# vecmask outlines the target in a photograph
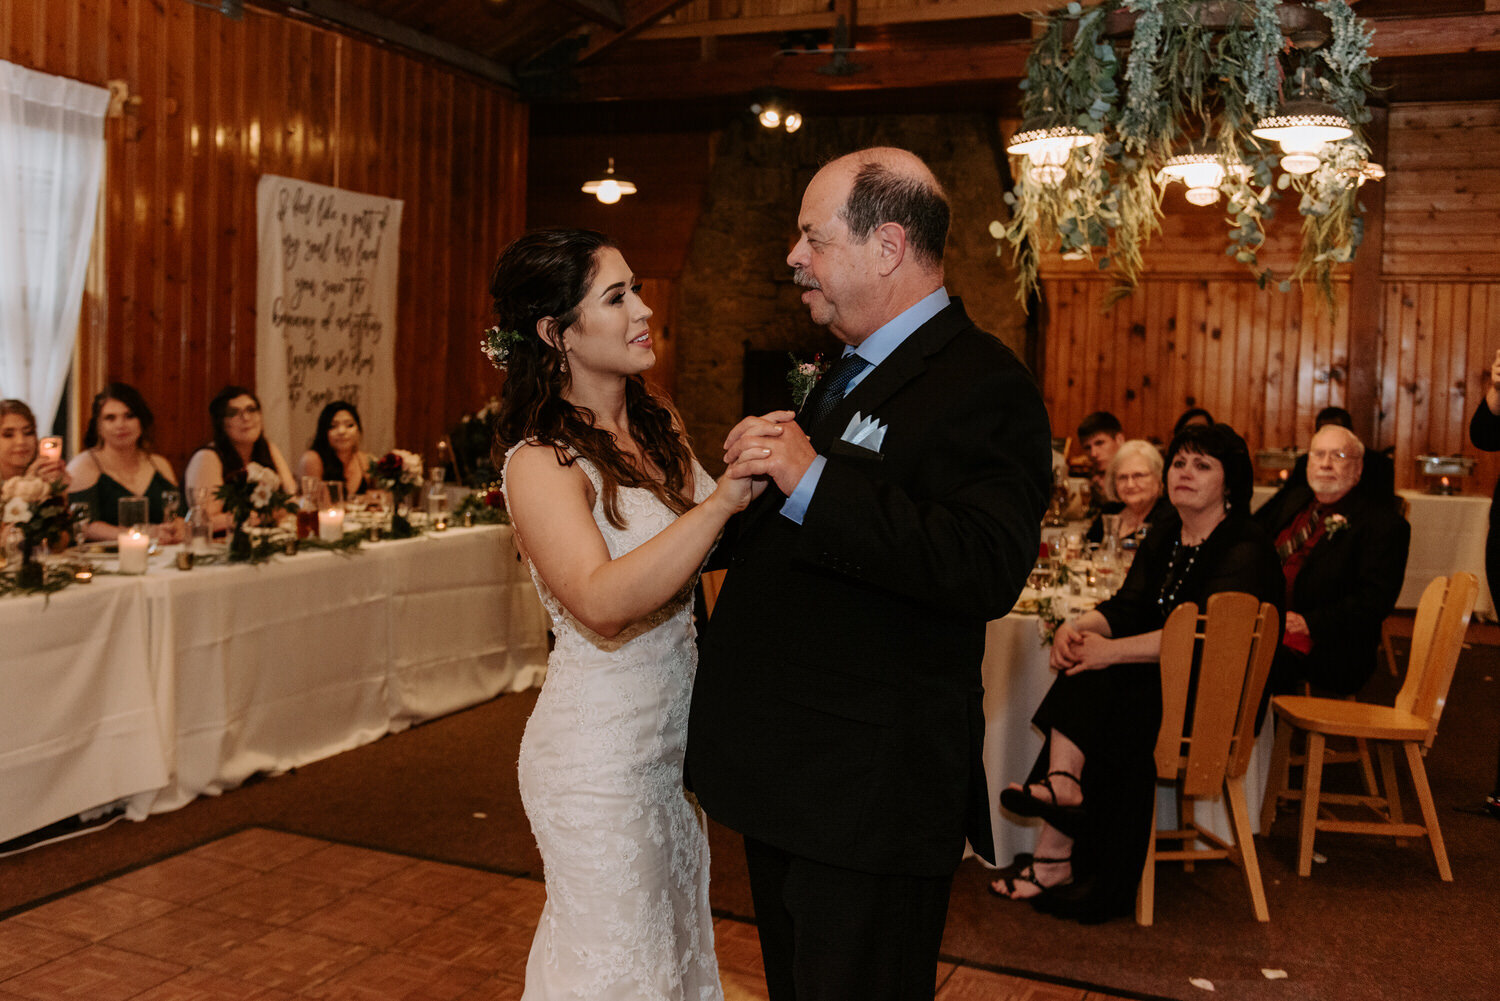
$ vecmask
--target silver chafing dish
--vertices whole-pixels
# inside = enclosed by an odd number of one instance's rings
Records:
[[[1461,480],[1473,471],[1475,460],[1471,457],[1460,455],[1441,456],[1429,455],[1420,455],[1415,458],[1419,474],[1428,477],[1428,492],[1440,495],[1458,494],[1461,490]]]
[[[1264,484],[1277,484],[1287,479],[1301,453],[1297,448],[1284,448],[1282,449],[1259,449],[1255,454],[1256,462],[1257,482]]]

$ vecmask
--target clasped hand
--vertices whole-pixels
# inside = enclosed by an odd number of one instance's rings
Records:
[[[754,490],[758,494],[767,480],[774,481],[783,494],[790,495],[800,481],[817,454],[802,430],[795,422],[796,413],[789,411],[775,411],[764,415],[747,417],[734,427],[724,441],[724,461],[727,467],[726,476],[737,478],[754,478],[759,484]]]
[[[1099,633],[1078,629],[1072,620],[1060,625],[1054,635],[1049,666],[1060,673],[1068,675],[1109,666],[1112,662],[1109,651],[1112,641]]]

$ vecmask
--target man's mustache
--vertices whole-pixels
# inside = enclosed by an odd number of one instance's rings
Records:
[[[821,290],[820,283],[803,269],[796,269],[794,272],[794,284],[808,289]]]

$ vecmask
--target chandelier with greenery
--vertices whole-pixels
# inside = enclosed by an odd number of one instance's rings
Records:
[[[1014,252],[1022,298],[1035,289],[1040,251],[1055,248],[1067,259],[1092,259],[1119,279],[1108,303],[1133,290],[1142,270],[1144,246],[1160,228],[1164,191],[1182,181],[1192,204],[1227,204],[1228,253],[1249,268],[1262,287],[1315,278],[1331,303],[1333,267],[1352,259],[1363,235],[1357,187],[1384,174],[1371,160],[1361,127],[1369,118],[1371,32],[1343,0],[1112,0],[1087,9],[1076,2],[1051,13],[1028,58],[1022,108],[1025,120],[1008,145],[1016,185],[1003,195],[1012,219],[991,224],[991,234]],[[1303,236],[1300,256],[1290,273],[1277,277],[1257,256],[1283,193],[1297,196]]]

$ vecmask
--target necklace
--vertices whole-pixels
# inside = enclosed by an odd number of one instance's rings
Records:
[[[1176,607],[1184,584],[1195,563],[1201,544],[1187,545],[1176,539],[1173,544],[1173,548],[1157,602],[1159,608],[1165,615]]]

